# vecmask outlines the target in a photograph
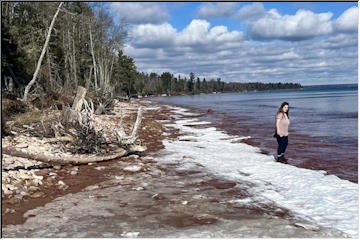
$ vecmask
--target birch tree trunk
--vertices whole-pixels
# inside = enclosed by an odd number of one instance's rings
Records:
[[[72,51],[73,65],[73,70],[75,85],[76,86],[78,85],[77,74],[76,64],[75,45],[74,34],[75,36],[75,25],[73,25],[73,32],[72,43],[72,47],[73,53]]]
[[[111,93],[112,91],[110,83],[111,78],[112,74],[113,67],[115,56],[116,55],[113,55],[111,60],[110,69],[106,68],[107,69],[106,78],[106,89],[105,93]]]
[[[48,72],[48,76],[49,78],[47,82],[48,84],[48,86],[51,90],[53,86],[52,82],[53,84],[51,69],[51,62],[49,54],[49,53],[48,49],[46,54],[47,56]]]
[[[47,82],[47,85],[48,89],[52,89],[53,87],[52,73],[51,70],[52,72],[51,67],[51,62],[49,52],[49,48],[47,48],[46,51],[47,62],[48,68],[48,78],[46,82]]]
[[[93,66],[90,67],[89,76],[86,81],[86,85],[85,85],[87,90],[91,89],[90,88],[91,80],[92,76]]]
[[[103,88],[104,84],[104,59],[102,58],[100,59],[99,60],[99,65],[98,63],[99,71],[99,88]]]
[[[103,93],[104,93],[106,94],[108,90],[108,66],[109,65],[105,64],[104,75],[104,80]]]
[[[52,29],[54,25],[55,21],[56,18],[63,4],[63,2],[62,1],[59,5],[57,10],[53,18],[48,31],[48,34],[39,59],[37,65],[37,66],[32,79],[25,88],[23,99],[24,102],[27,102],[27,99],[28,93],[30,89],[35,82],[44,56],[50,39]]]
[[[93,46],[92,35],[91,27],[89,26],[90,42],[91,51],[93,63],[94,75],[94,84],[95,82],[94,86],[95,90],[98,88],[97,85],[97,70],[95,58]]]
[[[111,80],[113,71],[113,66],[114,64],[115,54],[112,59],[110,70],[109,75],[109,80]]]
[[[66,52],[68,60],[68,66],[69,76],[69,80],[67,84],[67,87],[72,87],[73,79],[74,81],[73,75],[74,71],[73,64],[74,63],[72,49],[72,41],[70,31],[69,29],[67,32],[67,50]]]
[[[65,41],[66,37],[65,39],[65,33],[63,33],[63,41],[64,57],[64,70],[65,80],[63,84],[64,86],[68,86],[69,82],[70,82],[70,78],[68,68],[68,61],[69,63],[67,51],[68,47]]]

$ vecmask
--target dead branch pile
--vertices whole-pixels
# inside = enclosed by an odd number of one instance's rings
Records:
[[[89,94],[89,98],[88,100],[90,103],[90,98],[95,110],[94,114],[99,115],[111,115],[114,113],[112,112],[114,108],[115,102],[113,98],[107,98],[103,96],[105,95],[94,93],[93,92]]]
[[[60,164],[74,163],[84,163],[102,161],[120,157],[135,152],[143,152],[147,148],[137,144],[138,133],[141,122],[142,114],[141,106],[138,110],[137,117],[132,129],[131,134],[127,135],[124,131],[122,114],[119,126],[111,127],[104,125],[99,117],[95,115],[94,104],[90,99],[90,104],[85,98],[86,92],[85,88],[79,87],[75,98],[71,108],[68,106],[63,107],[60,114],[56,118],[57,120],[52,122],[50,127],[54,137],[48,139],[47,143],[56,144],[64,154],[55,156],[44,155],[38,152],[29,152],[10,146],[3,146],[3,153],[14,156],[23,157],[45,162],[49,164],[62,163]],[[71,155],[66,154],[64,153],[71,153]]]
[[[86,88],[79,87],[73,104],[71,108],[67,107],[63,108],[59,122],[52,125],[56,138],[63,139],[72,139],[70,152],[75,153],[87,154],[90,153],[102,153],[112,151],[119,147],[126,148],[130,145],[135,144],[140,124],[141,124],[142,112],[141,108],[139,108],[136,120],[130,135],[126,135],[123,125],[123,121],[122,114],[120,123],[117,129],[106,129],[112,133],[112,137],[103,133],[107,126],[101,126],[101,123],[97,122],[94,109],[94,105],[92,101],[88,102],[85,98],[86,92]]]
[[[84,111],[79,113],[75,111],[68,107],[66,107],[61,111],[60,121],[52,125],[53,131],[54,129],[55,139],[59,139],[59,142],[69,142],[72,144],[64,144],[63,148],[72,153],[86,154],[93,153],[99,153],[104,152],[106,144],[106,140],[103,136],[103,130],[96,130],[93,122],[94,120],[91,113]]]

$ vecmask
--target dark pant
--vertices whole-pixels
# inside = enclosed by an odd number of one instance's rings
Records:
[[[278,135],[277,134],[277,139],[278,145],[277,154],[280,155],[284,154],[288,144],[288,136],[285,136],[281,137]]]

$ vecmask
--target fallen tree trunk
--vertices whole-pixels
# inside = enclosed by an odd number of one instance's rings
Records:
[[[141,147],[134,146],[130,147],[130,150],[126,150],[122,148],[120,148],[108,155],[101,155],[103,156],[95,155],[76,155],[70,156],[62,155],[64,156],[58,155],[59,156],[48,155],[37,153],[33,153],[24,151],[19,149],[12,146],[4,146],[2,149],[3,154],[6,154],[12,156],[30,159],[38,161],[43,162],[50,165],[62,165],[71,164],[75,165],[80,164],[84,164],[104,161],[111,160],[125,156],[129,154],[134,153],[140,151],[145,151],[147,148],[140,146]]]
[[[59,137],[51,138],[46,141],[46,143],[50,143],[65,142],[74,142],[74,140],[72,136],[62,136],[64,137]]]

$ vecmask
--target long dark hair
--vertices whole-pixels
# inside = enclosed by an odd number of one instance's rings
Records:
[[[277,114],[280,113],[284,113],[282,110],[282,108],[286,105],[290,106],[289,105],[289,103],[287,102],[283,102],[280,106],[278,110]],[[291,109],[287,109],[289,110],[284,114],[288,115],[287,116],[289,119],[289,111]]]

